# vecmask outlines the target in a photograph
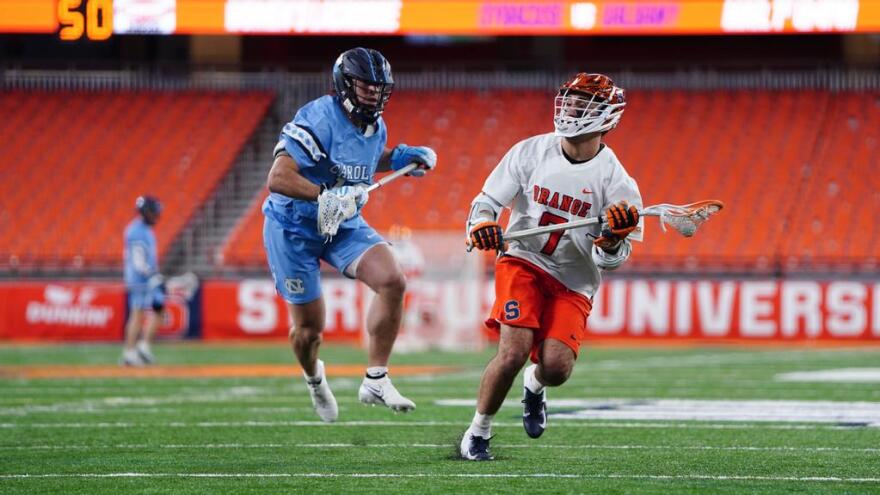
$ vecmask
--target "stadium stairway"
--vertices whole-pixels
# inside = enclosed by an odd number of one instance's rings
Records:
[[[277,133],[282,124],[277,103],[273,103],[261,121],[256,131],[247,142],[231,168],[213,194],[200,208],[198,212],[175,240],[162,262],[163,270],[167,273],[195,272],[201,274],[215,274],[220,267],[216,260],[219,250],[239,219],[245,214],[257,195],[261,194],[272,162],[272,153],[277,141]]]

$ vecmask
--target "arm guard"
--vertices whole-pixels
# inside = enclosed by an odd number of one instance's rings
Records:
[[[470,211],[466,226],[466,235],[470,234],[472,228],[476,225],[483,222],[495,222],[503,206],[491,197],[482,192],[476,196],[472,202]]]
[[[628,258],[631,253],[631,244],[629,240],[623,240],[620,245],[617,252],[613,254],[607,252],[595,245],[592,247],[592,258],[594,262],[599,268],[607,271],[611,271],[620,267]]]

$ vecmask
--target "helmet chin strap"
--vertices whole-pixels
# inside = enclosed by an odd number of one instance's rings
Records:
[[[348,113],[351,114],[354,112],[355,107],[352,103],[349,98],[345,98],[343,101],[343,106]]]
[[[360,117],[357,107],[351,102],[349,98],[341,99],[343,107],[353,124],[362,129],[367,137],[371,136],[375,131],[375,123],[364,122]]]

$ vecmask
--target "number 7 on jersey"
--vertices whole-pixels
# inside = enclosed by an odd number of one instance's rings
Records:
[[[550,256],[556,249],[561,238],[565,231],[558,231],[550,234],[548,240],[541,250],[541,253]],[[558,215],[548,212],[544,212],[539,221],[538,226],[544,226],[552,224],[557,224],[566,223],[568,219]]]

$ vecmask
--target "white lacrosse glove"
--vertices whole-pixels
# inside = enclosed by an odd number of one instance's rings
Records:
[[[353,186],[342,186],[325,190],[318,196],[318,214],[317,221],[320,233],[326,236],[335,236],[341,223],[355,216],[368,200],[369,195],[364,185],[355,185]]]
[[[149,290],[154,290],[160,287],[162,291],[165,292],[165,277],[157,272],[148,279],[147,284]]]
[[[342,186],[338,189],[350,190],[354,196],[358,212],[364,207],[367,202],[369,198],[368,186],[361,184],[350,186]]]
[[[417,177],[421,177],[425,175],[427,171],[435,168],[437,160],[437,156],[435,151],[429,147],[421,146],[415,147],[404,144],[399,144],[392,150],[390,158],[392,170],[396,171],[412,163],[421,165],[406,175]]]

